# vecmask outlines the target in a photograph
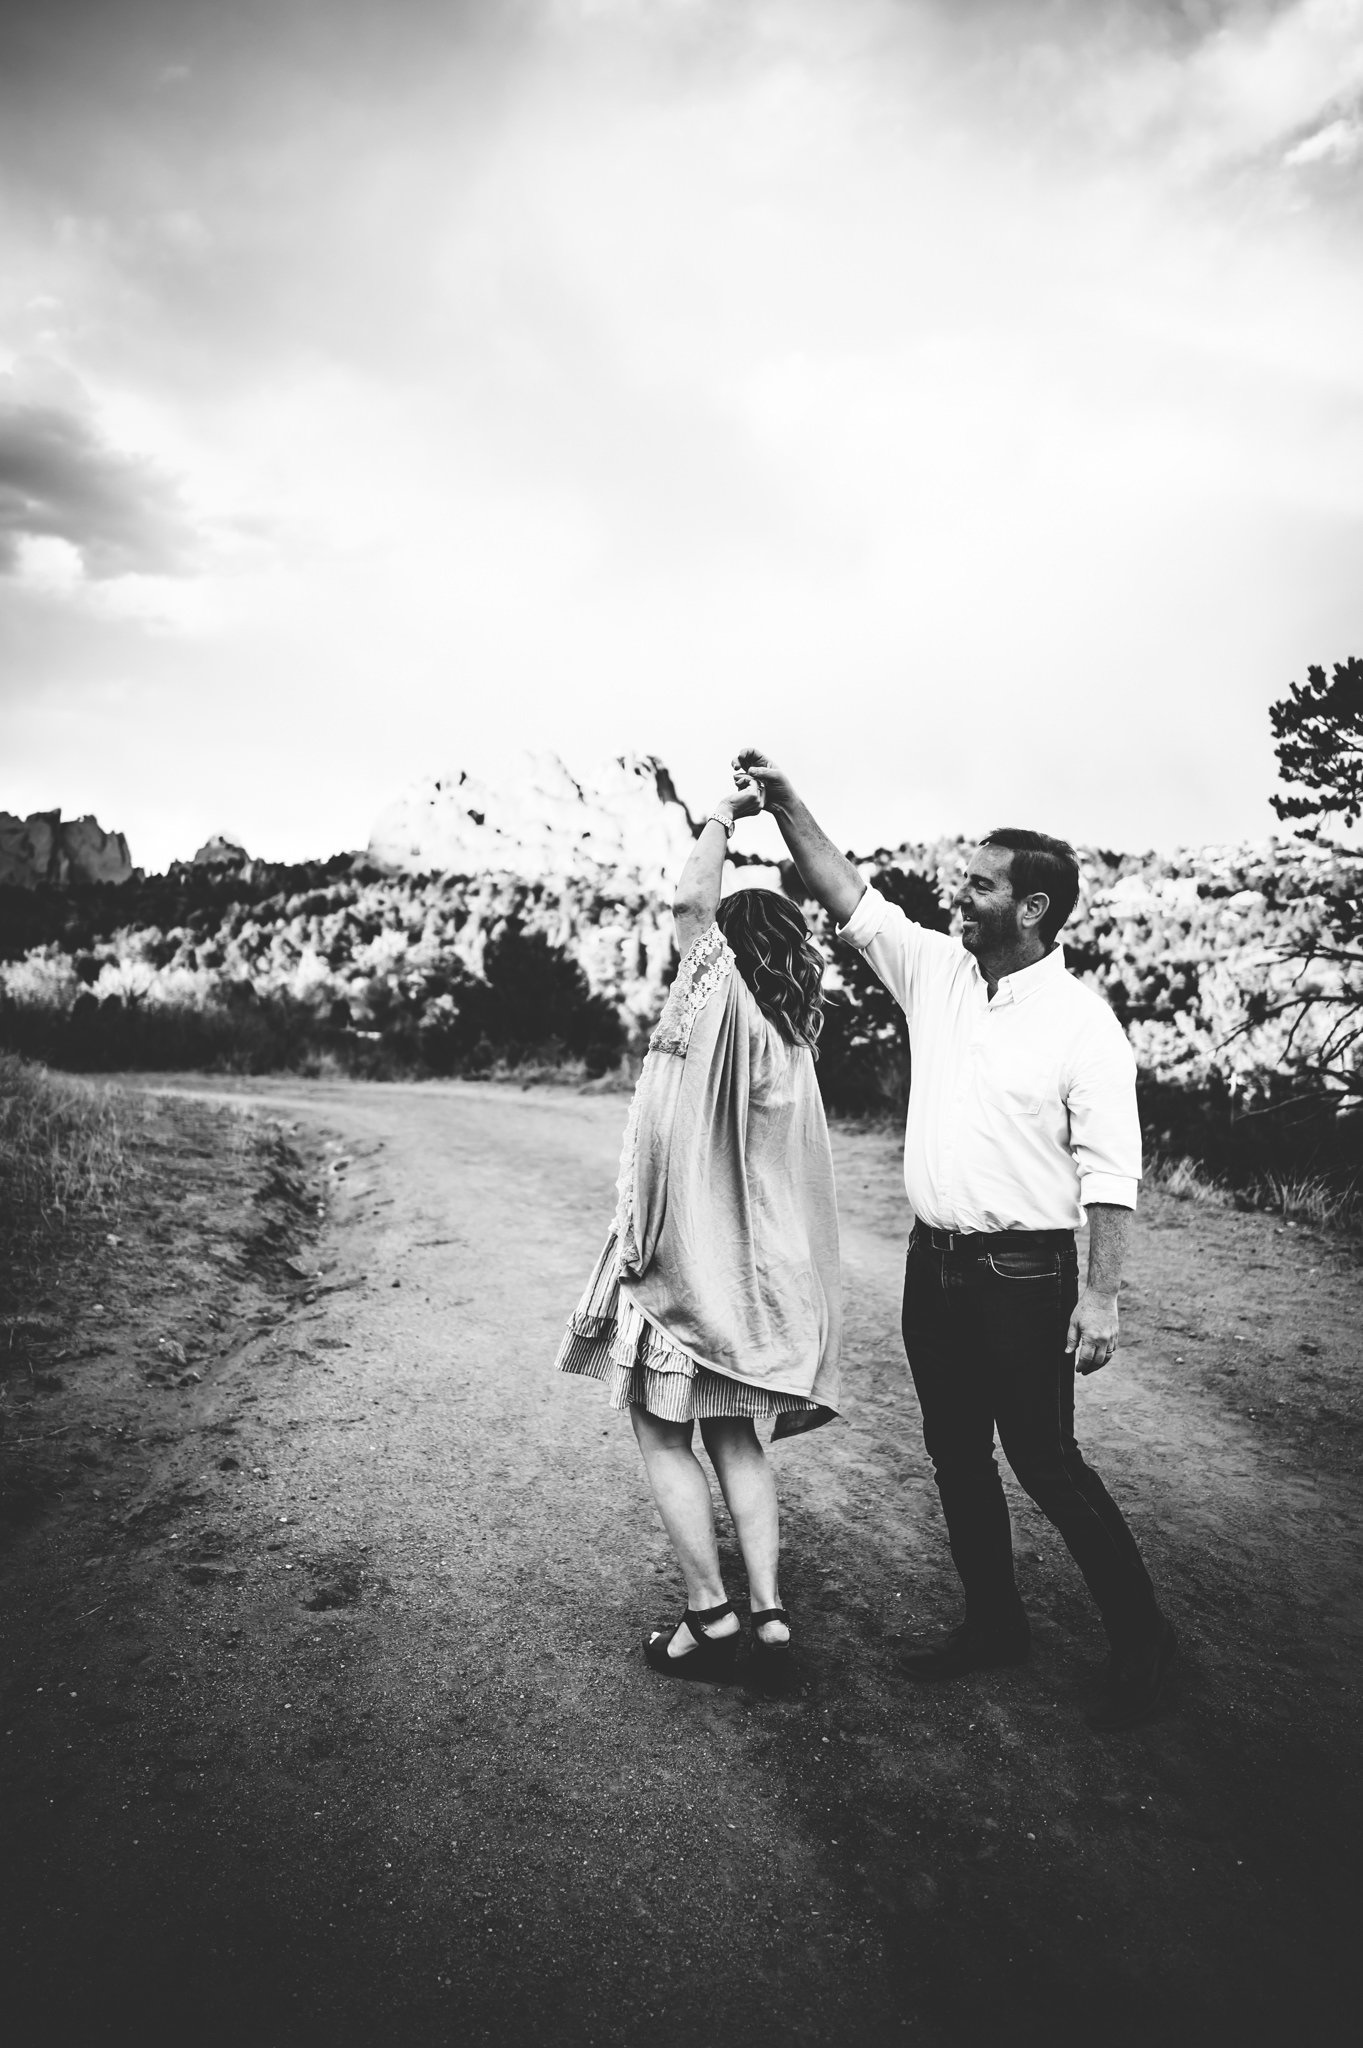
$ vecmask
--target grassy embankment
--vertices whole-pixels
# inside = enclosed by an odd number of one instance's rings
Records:
[[[0,1238],[6,1250],[0,1273],[0,1307],[6,1307],[33,1282],[53,1248],[73,1221],[93,1217],[113,1223],[132,1170],[125,1141],[126,1107],[105,1089],[84,1080],[54,1075],[11,1054],[0,1052]]]

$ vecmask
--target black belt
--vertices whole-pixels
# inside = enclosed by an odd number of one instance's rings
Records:
[[[1013,1230],[991,1233],[968,1233],[948,1231],[919,1222],[914,1227],[913,1242],[925,1242],[936,1251],[985,1254],[991,1251],[1042,1251],[1074,1249],[1074,1231],[1054,1230],[1027,1231]]]

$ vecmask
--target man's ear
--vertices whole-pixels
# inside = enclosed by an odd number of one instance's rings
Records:
[[[1049,907],[1050,898],[1045,892],[1033,892],[1022,899],[1019,908],[1019,922],[1022,929],[1029,931],[1034,929],[1044,918]]]

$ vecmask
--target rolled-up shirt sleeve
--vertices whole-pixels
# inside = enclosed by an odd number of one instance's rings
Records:
[[[845,924],[836,929],[836,937],[859,950],[865,950],[879,934],[890,906],[873,886],[868,885],[857,905]]]
[[[1136,1064],[1130,1044],[1114,1016],[1097,1009],[1076,1051],[1065,1097],[1070,1119],[1070,1146],[1080,1177],[1080,1202],[1085,1208],[1094,1203],[1136,1208],[1142,1168],[1140,1127],[1136,1096]]]
[[[961,948],[942,934],[928,931],[906,916],[905,912],[869,885],[846,923],[835,930],[838,938],[862,952],[869,966],[900,1004],[912,1030],[925,978],[950,970],[961,958]]]

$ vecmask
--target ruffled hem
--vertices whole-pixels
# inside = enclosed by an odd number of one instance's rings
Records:
[[[554,1365],[558,1371],[608,1382],[610,1406],[619,1411],[635,1404],[661,1419],[680,1422],[729,1418],[775,1421],[776,1437],[804,1432],[834,1418],[832,1411],[806,1397],[770,1390],[713,1371],[670,1342],[620,1290],[617,1239],[612,1231],[579,1305],[569,1321]]]

